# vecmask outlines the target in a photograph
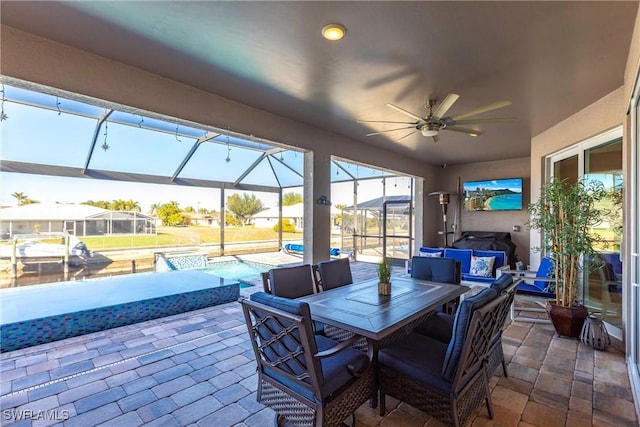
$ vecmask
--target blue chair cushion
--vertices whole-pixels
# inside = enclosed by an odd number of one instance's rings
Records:
[[[494,281],[490,286],[490,288],[495,290],[499,296],[507,287],[509,287],[513,282],[513,276],[509,274],[502,274],[499,278]]]
[[[422,280],[426,280],[443,283],[457,283],[456,274],[456,260],[452,258],[426,257],[415,256],[412,258],[411,277]]]
[[[550,278],[554,276],[554,266],[553,262],[550,258],[544,257],[541,262],[536,274],[536,277],[545,278]],[[554,285],[544,281],[533,281],[534,285],[543,291],[547,291],[550,285],[552,286]]]
[[[488,277],[475,275],[464,273],[461,275],[463,280],[470,281],[485,283],[489,284],[493,282],[495,279],[494,277]]]
[[[470,270],[471,258],[473,251],[472,249],[458,249],[446,248],[444,253],[444,257],[454,258],[461,263],[461,272],[463,272],[463,278],[464,274],[468,274]]]
[[[321,395],[322,400],[329,399],[338,391],[342,389],[355,378],[346,367],[350,365],[354,367],[356,371],[362,370],[368,364],[368,359],[365,353],[351,348],[347,348],[334,355],[320,360],[322,376]],[[283,375],[272,369],[265,367],[265,374],[284,385],[290,389],[312,401],[317,402],[316,398],[311,390],[302,386],[297,382]],[[337,342],[325,337],[316,335],[315,341],[318,351],[323,351],[328,350],[339,344]]]
[[[443,255],[444,249],[442,248],[420,247],[419,249],[418,256],[433,257],[442,257]]]
[[[306,309],[304,306],[300,307],[298,301],[261,292],[256,292],[250,296],[250,300],[294,314],[304,316],[311,318],[310,311],[307,303],[305,303]],[[324,334],[324,323],[313,321],[312,324],[315,334]]]
[[[307,303],[283,297],[277,296],[260,291],[250,295],[250,300],[262,304],[296,315],[303,316],[310,318],[310,310]]]
[[[423,335],[412,333],[400,340],[395,342],[388,347],[381,349],[379,353],[379,363],[390,368],[407,377],[436,389],[446,395],[453,391],[451,382],[444,379],[441,373],[444,360],[447,349],[447,344]]]
[[[446,381],[451,382],[455,375],[464,344],[464,340],[468,330],[470,321],[473,314],[474,310],[493,300],[497,295],[496,290],[489,288],[485,288],[479,293],[473,296],[465,298],[459,306],[455,316],[452,332],[452,338],[448,345],[442,370],[442,376]]]
[[[447,313],[437,312],[432,315],[429,319],[422,323],[415,329],[415,333],[427,336],[448,345],[452,337],[452,332],[455,316]]]
[[[615,275],[622,275],[622,262],[620,258],[620,252],[599,252],[600,255],[606,263],[610,264],[613,271]]]

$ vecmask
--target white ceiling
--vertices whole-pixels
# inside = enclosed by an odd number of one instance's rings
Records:
[[[455,164],[529,156],[530,138],[623,85],[623,78],[638,2],[522,2],[218,2],[138,1],[34,2],[2,1],[0,13],[1,23],[107,57],[247,104],[433,163]],[[513,105],[477,117],[514,117],[516,123],[476,125],[485,134],[474,138],[458,132],[442,131],[438,144],[418,133],[397,142],[404,132],[367,137],[367,133],[389,128],[393,125],[356,123],[357,119],[403,121],[407,118],[384,105],[390,102],[424,117],[428,112],[424,107],[427,96],[442,99],[450,92],[461,96],[446,115],[458,114],[501,100],[510,100]],[[320,37],[320,29],[329,22],[338,22],[347,27],[347,36],[340,42],[329,42]]]

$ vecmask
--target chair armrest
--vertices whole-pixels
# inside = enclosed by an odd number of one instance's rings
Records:
[[[359,340],[364,337],[359,335],[355,335],[348,339],[349,340],[342,341],[337,345],[329,349],[316,353],[313,357],[320,359],[333,356],[355,344]],[[356,371],[355,367],[351,365],[347,365],[347,368],[352,375],[358,377],[368,370],[372,363],[373,359],[373,344],[369,338],[366,338],[367,342],[367,354],[368,362],[361,371]]]
[[[500,274],[510,274],[515,277],[519,277],[523,280],[532,280],[550,283],[553,283],[557,281],[555,278],[545,277],[536,277],[537,271],[527,270],[514,270],[498,268],[497,271],[500,271]]]
[[[500,267],[496,270],[501,272],[501,273],[514,275],[518,274],[519,275],[533,275],[534,278],[536,273],[537,275],[537,271],[529,270],[513,270]]]
[[[329,349],[317,353],[313,356],[321,359],[332,356],[338,353],[346,348],[349,348],[356,343],[359,339],[364,338],[359,335],[355,335],[350,338],[344,341],[339,342],[339,344]],[[367,346],[371,348],[371,345]],[[369,339],[366,340],[369,341]]]

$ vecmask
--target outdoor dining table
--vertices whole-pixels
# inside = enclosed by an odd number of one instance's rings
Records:
[[[394,338],[394,334],[406,332],[433,313],[436,308],[470,290],[468,286],[434,282],[415,279],[410,277],[392,277],[391,295],[382,295],[378,294],[378,279],[373,279],[298,298],[308,303],[313,320],[365,337],[374,349],[374,361],[377,371],[377,355],[378,349]],[[377,400],[374,395],[369,403],[373,407],[377,406]],[[376,374],[376,390],[378,378]]]
[[[313,320],[340,328],[371,339],[375,342],[379,342],[393,333],[408,326],[433,312],[438,307],[470,290],[466,285],[449,284],[420,280],[409,277],[392,277],[391,295],[378,295],[378,279],[373,279],[298,298],[309,304]]]

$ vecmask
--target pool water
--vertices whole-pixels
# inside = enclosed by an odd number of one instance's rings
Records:
[[[104,278],[73,281],[4,289],[0,290],[0,352],[10,351],[84,334],[190,311],[235,301],[240,297],[239,282],[192,270],[183,270],[161,273],[142,273]]]
[[[262,272],[266,272],[277,266],[248,261],[234,260],[232,261],[209,262],[206,268],[199,270],[206,273],[232,280],[243,281],[243,279],[255,278],[260,276]]]

